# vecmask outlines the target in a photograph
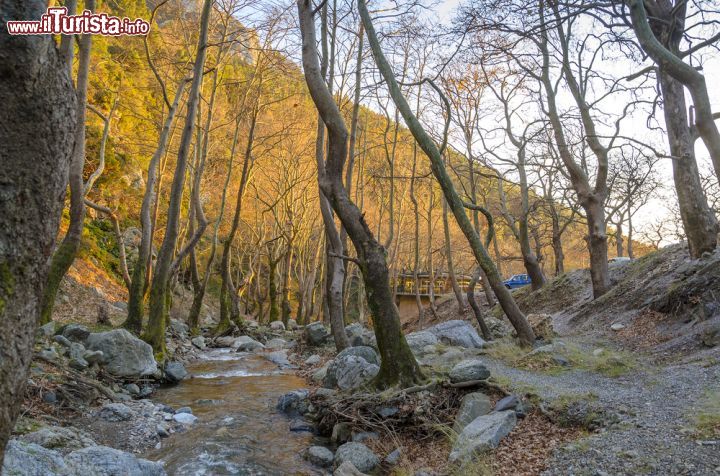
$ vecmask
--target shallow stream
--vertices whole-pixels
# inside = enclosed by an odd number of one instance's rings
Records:
[[[303,380],[289,372],[278,370],[277,366],[259,355],[235,352],[230,349],[212,349],[202,354],[200,360],[188,365],[187,369],[194,376],[175,386],[159,390],[153,400],[167,404],[175,408],[190,406],[199,420],[185,432],[173,434],[161,442],[162,446],[146,455],[150,459],[163,461],[169,475],[256,475],[317,474],[302,457],[303,450],[312,444],[313,434],[306,432],[291,432],[288,418],[278,413],[275,406],[280,396],[305,385]]]

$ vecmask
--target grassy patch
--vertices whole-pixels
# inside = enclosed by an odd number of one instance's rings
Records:
[[[509,365],[528,370],[555,373],[574,367],[598,373],[610,377],[617,377],[630,371],[637,366],[635,359],[630,353],[604,349],[597,356],[591,351],[572,344],[556,344],[552,351],[531,353],[515,344],[511,339],[499,339],[485,349],[486,355],[499,360]],[[562,366],[555,357],[563,357],[570,363],[569,367]]]
[[[702,437],[720,437],[720,392],[708,392],[700,402],[698,410],[694,418],[695,426]]]

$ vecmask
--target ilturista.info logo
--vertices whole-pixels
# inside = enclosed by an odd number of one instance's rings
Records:
[[[69,15],[66,7],[51,7],[37,20],[7,21],[7,32],[12,35],[84,34],[112,36],[131,35],[145,35],[149,32],[150,26],[148,22],[140,18],[136,19],[122,18],[108,15],[104,13],[96,13],[86,10],[78,15]]]

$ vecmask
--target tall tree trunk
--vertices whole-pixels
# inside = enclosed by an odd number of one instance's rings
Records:
[[[0,182],[2,190],[0,201],[0,469],[3,464],[5,446],[13,429],[23,401],[36,330],[48,276],[49,262],[56,240],[68,179],[68,167],[73,158],[73,140],[77,125],[78,103],[64,58],[58,51],[52,36],[9,36],[4,25],[0,32],[0,98],[3,116],[0,132]],[[44,1],[29,0],[24,2],[0,2],[0,17],[3,21],[37,19],[44,13],[47,5]]]
[[[181,138],[168,208],[166,231],[157,259],[155,272],[152,279],[149,304],[149,319],[147,328],[143,338],[151,344],[160,361],[165,359],[165,330],[168,311],[168,293],[174,254],[179,232],[179,222],[182,197],[185,181],[188,157],[196,118],[207,50],[207,41],[212,0],[204,0],[200,23],[200,31],[195,62],[193,70],[193,77],[187,105],[186,119]]]
[[[718,222],[713,212],[709,207],[701,185],[694,149],[694,144],[688,124],[686,103],[682,84],[661,69],[659,72],[661,89],[664,102],[664,114],[670,151],[672,156],[673,176],[682,220],[691,256],[698,259],[705,251],[712,252],[717,244]]]
[[[440,186],[460,228],[466,236],[477,261],[487,275],[488,282],[498,299],[502,308],[517,332],[520,342],[524,345],[532,345],[535,339],[533,331],[525,316],[520,310],[509,291],[505,288],[495,266],[474,229],[464,210],[464,205],[456,191],[442,161],[442,153],[413,114],[394,77],[392,69],[383,54],[368,11],[364,0],[358,0],[358,6],[367,34],[368,41],[371,47],[375,61],[388,86],[391,96],[416,140],[431,161],[431,169]]]
[[[477,267],[468,286],[467,293],[467,298],[474,315],[481,329],[484,339],[488,340],[492,340],[492,336],[484,320],[481,308],[474,297],[475,287],[480,277],[481,268]]]
[[[232,245],[239,228],[243,199],[252,163],[252,153],[259,110],[256,103],[251,116],[247,142],[244,155],[242,172],[238,188],[232,225],[228,235],[224,241],[221,263],[220,310],[220,320],[214,332],[219,335],[225,332],[230,326],[232,318],[231,306],[233,297],[237,292],[233,283],[230,266]],[[231,161],[234,156],[234,147],[237,143],[240,126],[240,115],[236,120]]]
[[[458,283],[455,271],[450,240],[450,234],[448,218],[448,209],[446,200],[443,197],[442,202],[443,206],[442,213],[444,237],[444,242],[446,258],[448,269],[448,274],[455,297],[458,304],[458,309],[460,313],[465,313],[466,307],[462,295],[462,291]]]
[[[69,224],[67,232],[63,240],[54,253],[51,261],[45,293],[43,297],[40,324],[51,322],[56,297],[62,280],[74,261],[81,245],[85,214],[83,172],[85,160],[85,139],[87,95],[92,35],[86,34],[81,36],[79,43],[78,68],[76,87],[77,101],[77,121],[74,133],[74,142],[73,155],[69,170],[70,204]],[[84,9],[93,11],[95,7],[94,0],[86,0]]]
[[[552,226],[552,244],[554,256],[555,268],[555,276],[558,276],[564,273],[564,254],[562,244],[562,236],[561,229],[557,212],[553,210],[551,218]]]
[[[149,163],[146,186],[140,213],[141,229],[141,238],[137,260],[134,266],[129,289],[128,310],[128,315],[122,326],[136,334],[140,334],[142,329],[142,322],[144,311],[144,299],[146,284],[146,275],[149,263],[152,257],[153,226],[152,213],[154,206],[157,180],[160,162],[165,153],[175,116],[187,81],[183,80],[179,84],[172,104],[168,110],[168,114],[159,137],[158,145]]]
[[[390,287],[389,274],[384,248],[374,237],[357,206],[351,201],[343,185],[342,172],[347,153],[348,133],[341,114],[323,79],[317,55],[312,1],[308,0],[298,0],[298,7],[302,40],[302,55],[306,81],[313,100],[328,130],[329,147],[327,161],[318,171],[321,188],[340,219],[355,247],[359,267],[362,272],[369,305],[373,313],[373,324],[381,359],[380,370],[374,382],[380,388],[398,384],[404,387],[414,385],[424,379],[420,369],[401,331],[399,315]]]
[[[618,257],[622,257],[624,253],[623,240],[623,235],[622,222],[618,221],[615,225],[616,225],[616,252]]]

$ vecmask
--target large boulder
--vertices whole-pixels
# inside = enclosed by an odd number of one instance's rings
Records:
[[[3,476],[17,475],[50,476],[71,475],[70,470],[59,452],[47,449],[37,444],[22,442],[18,440],[10,440],[6,446],[3,464],[1,472]]]
[[[350,462],[358,470],[362,472],[369,472],[374,470],[380,463],[379,459],[368,447],[361,443],[355,442],[350,442],[342,445],[336,450],[334,463],[337,468],[346,462]]]
[[[48,426],[41,429],[24,435],[19,438],[22,442],[36,444],[44,448],[56,450],[65,453],[91,446],[96,446],[97,444],[90,435],[80,430],[70,427],[66,427]]]
[[[314,346],[318,346],[324,344],[329,335],[329,332],[321,322],[313,322],[305,327],[304,332],[304,337],[308,345]]]
[[[111,331],[98,333],[91,333],[84,344],[90,350],[103,352],[103,360],[106,371],[118,377],[139,377],[152,375],[158,370],[151,346],[124,329],[116,329]]]
[[[380,365],[380,359],[376,351],[372,347],[366,346],[358,346],[354,347],[349,347],[340,352],[337,357],[339,358],[343,357],[347,355],[353,355],[362,358],[369,363],[377,365]]]
[[[508,410],[509,411],[496,412],[478,417],[465,427],[458,437],[453,447],[448,460],[452,463],[460,461],[464,462],[470,460],[476,455],[497,447],[501,439],[508,435],[516,425],[517,419],[514,411]]]
[[[161,463],[153,462],[139,458],[129,453],[103,446],[89,446],[72,452],[64,458],[60,452],[31,443],[12,440],[7,444],[2,470],[2,476],[18,475],[37,476],[73,476],[78,475],[101,476],[164,476],[166,473]]]
[[[453,429],[457,434],[461,433],[464,428],[478,417],[490,413],[493,409],[492,403],[488,396],[480,392],[466,394],[463,398],[454,422]]]
[[[480,380],[484,380],[490,377],[490,372],[480,359],[468,359],[460,362],[455,365],[450,372],[449,375],[451,382],[457,383]]]
[[[222,336],[215,339],[214,340],[214,346],[223,348],[226,347],[233,347],[234,344],[236,340],[233,336]]]
[[[326,388],[338,388],[342,390],[352,390],[360,387],[371,381],[379,372],[379,366],[375,364],[367,362],[364,358],[353,355],[345,355],[334,359],[328,368],[323,384]]]
[[[485,341],[480,337],[475,329],[469,322],[460,320],[450,320],[435,325],[425,329],[436,336],[439,341],[445,344],[469,348],[481,348],[485,345]]]
[[[439,340],[436,335],[428,330],[424,330],[411,333],[406,335],[406,340],[412,352],[416,356],[420,356],[424,354],[427,346],[438,344]]]
[[[141,476],[164,476],[166,473],[161,463],[139,458],[129,453],[103,446],[93,446],[72,452],[66,458],[67,465],[77,469],[76,474],[90,474],[100,476],[134,475]]]

